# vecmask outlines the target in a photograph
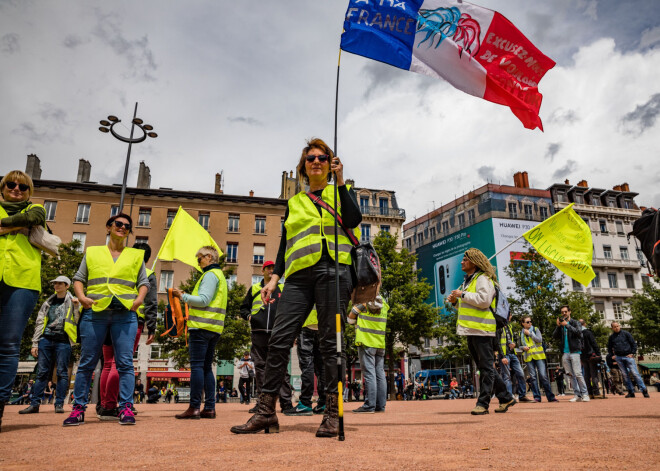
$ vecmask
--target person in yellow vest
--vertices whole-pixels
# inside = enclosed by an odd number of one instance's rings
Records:
[[[46,215],[43,206],[32,204],[29,200],[34,190],[32,179],[22,171],[16,170],[7,173],[0,181],[0,190],[3,199],[0,203],[0,431],[5,404],[9,399],[18,367],[19,355],[22,336],[30,316],[37,302],[41,288],[41,252],[29,243],[28,238],[22,229],[45,225]]]
[[[268,354],[268,345],[275,320],[279,301],[284,285],[279,283],[272,296],[273,303],[266,305],[261,301],[261,290],[270,281],[274,268],[275,263],[269,260],[264,262],[262,266],[263,280],[252,285],[248,291],[241,305],[240,312],[241,317],[249,321],[251,330],[251,343],[250,356],[254,363],[254,371],[255,389],[257,396],[261,393],[261,389],[264,381],[266,362]],[[286,413],[294,410],[292,403],[292,390],[288,370],[284,376],[280,390],[280,403],[282,412]],[[258,398],[257,403],[249,412],[254,414],[258,408]]]
[[[461,263],[461,268],[466,274],[463,282],[460,288],[452,291],[448,297],[448,301],[457,305],[458,312],[457,329],[457,335],[467,336],[467,342],[470,354],[475,362],[480,373],[480,389],[476,407],[471,411],[472,415],[487,415],[492,394],[498,398],[500,405],[495,412],[503,413],[516,403],[512,394],[508,391],[504,382],[494,366],[495,353],[499,352],[500,346],[496,340],[496,321],[492,311],[495,307],[495,299],[497,279],[495,269],[484,254],[476,248],[470,248],[465,253]]]
[[[80,314],[78,308],[79,302],[68,290],[71,283],[69,278],[61,275],[51,281],[53,285],[55,293],[48,298],[40,308],[35,324],[31,353],[38,361],[38,369],[37,378],[32,391],[31,404],[25,409],[21,410],[18,414],[25,414],[38,413],[45,388],[51,377],[52,369],[56,366],[57,380],[55,404],[55,413],[64,413],[63,405],[69,388],[68,366],[73,345],[77,342],[77,326]]]
[[[100,380],[99,401],[96,408],[97,417],[104,421],[114,421],[118,419],[119,411],[117,407],[117,402],[119,390],[119,376],[114,358],[114,351],[111,338],[108,332],[102,349],[103,357],[103,367]],[[147,267],[146,271],[149,283],[149,290],[145,297],[144,304],[137,309],[138,326],[133,348],[133,354],[137,350],[142,333],[146,325],[148,333],[146,345],[150,345],[154,340],[156,327],[157,307],[157,282],[155,273]],[[144,251],[144,264],[148,263],[151,253],[151,247],[146,243],[138,242],[132,248]],[[132,412],[137,416],[137,412],[133,406]]]
[[[125,247],[126,240],[132,229],[132,220],[129,215],[120,212],[106,221],[109,240],[106,246],[88,246],[78,271],[73,275],[74,291],[83,308],[79,326],[81,346],[81,355],[74,385],[74,405],[71,414],[64,422],[63,426],[75,426],[84,424],[84,415],[87,404],[92,375],[99,360],[106,335],[110,332],[119,379],[119,425],[135,425],[135,420],[132,408],[135,381],[133,362],[133,347],[137,330],[137,310],[142,304],[149,288],[149,283],[143,259],[144,255],[142,250]]]
[[[296,168],[302,189],[309,184],[309,193],[302,191],[288,200],[281,240],[271,281],[262,289],[262,299],[265,304],[269,302],[281,277],[286,276],[286,285],[279,303],[277,316],[269,344],[265,381],[259,401],[259,410],[245,425],[231,427],[233,433],[279,432],[279,425],[274,406],[283,376],[288,364],[291,348],[314,304],[317,308],[320,349],[323,355],[326,392],[326,407],[321,424],[316,433],[316,437],[337,437],[339,431],[338,400],[338,382],[344,377],[345,353],[343,347],[340,368],[337,367],[337,321],[342,331],[346,320],[346,311],[352,290],[351,267],[351,241],[347,234],[339,227],[337,248],[335,244],[335,218],[321,203],[334,207],[334,185],[328,185],[334,172],[338,189],[337,211],[348,230],[358,227],[362,218],[355,194],[344,182],[342,163],[322,139],[311,139],[303,150]],[[336,294],[339,294],[339,314],[336,308]],[[335,281],[335,274],[339,279],[339,287]],[[337,256],[338,269],[334,268]]]
[[[541,396],[538,383],[541,382],[548,402],[559,402],[556,398],[552,390],[551,385],[548,379],[546,367],[546,356],[543,348],[541,331],[532,325],[532,320],[530,316],[524,316],[521,323],[522,327],[520,334],[520,346],[523,352],[523,356],[524,360],[527,364],[531,382],[531,389],[535,402],[541,402]]]
[[[179,289],[173,289],[173,295],[189,305],[189,309],[187,325],[189,334],[189,351],[191,372],[190,381],[190,403],[188,409],[182,413],[174,416],[178,419],[216,419],[215,402],[215,375],[212,367],[215,356],[215,348],[223,331],[227,304],[227,283],[223,272],[219,264],[219,254],[213,246],[204,246],[199,249],[196,256],[199,266],[203,272],[191,294],[184,293]],[[200,412],[202,397],[204,391],[204,409]]]
[[[355,413],[364,413],[385,412],[387,393],[387,386],[384,366],[387,317],[389,308],[385,300],[379,294],[375,301],[367,303],[367,312],[360,314],[356,319],[355,344],[358,348],[358,353],[362,375],[365,381],[366,389],[364,404],[353,411]]]
[[[525,376],[517,354],[519,350],[516,345],[516,337],[513,331],[512,324],[512,314],[509,313],[507,325],[501,329],[500,341],[501,353],[498,357],[501,376],[506,385],[509,392],[513,394],[515,399],[519,402],[530,402],[533,401],[526,396],[526,385]],[[515,386],[516,390],[514,392],[514,378],[515,380]]]

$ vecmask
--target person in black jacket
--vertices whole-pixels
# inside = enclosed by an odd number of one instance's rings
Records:
[[[617,362],[628,391],[626,398],[635,398],[634,387],[630,377],[631,373],[634,377],[637,385],[642,392],[645,398],[650,398],[647,389],[637,369],[634,356],[635,357],[637,350],[637,346],[635,341],[629,332],[621,330],[621,326],[616,320],[610,325],[613,331],[608,340],[608,344],[607,348],[613,359]]]
[[[245,297],[240,309],[241,317],[250,321],[251,333],[251,344],[250,356],[254,362],[255,372],[255,386],[257,397],[260,395],[265,376],[265,370],[268,352],[268,346],[276,316],[278,303],[283,288],[283,284],[278,284],[271,297],[272,303],[264,305],[261,298],[261,290],[271,279],[275,265],[274,261],[265,261],[262,267],[264,278],[261,282],[252,285]],[[292,403],[292,391],[289,374],[286,370],[279,393],[280,404],[283,412],[294,410]],[[248,412],[255,413],[258,408],[258,400],[256,405]]]
[[[587,327],[584,319],[579,320],[582,327],[583,343],[583,348],[581,352],[581,362],[584,369],[584,374],[590,399],[600,395],[599,388],[598,368],[601,358],[601,353],[593,332]]]
[[[562,361],[566,373],[571,376],[572,385],[574,392],[574,398],[569,402],[587,402],[590,400],[582,371],[580,356],[582,348],[582,335],[581,326],[579,322],[571,318],[571,311],[569,305],[563,305],[560,309],[560,316],[557,320],[557,326],[553,333],[553,337],[559,341],[559,350],[563,352]]]

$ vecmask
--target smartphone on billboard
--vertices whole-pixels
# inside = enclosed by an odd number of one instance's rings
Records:
[[[451,292],[453,290],[458,288],[462,278],[460,274],[460,262],[464,254],[460,253],[452,257],[436,262],[434,270],[435,280],[436,302],[436,306],[443,308],[445,299]]]

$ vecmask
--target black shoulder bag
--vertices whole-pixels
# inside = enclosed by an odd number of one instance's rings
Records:
[[[360,243],[355,236],[352,230],[346,228],[340,216],[336,214],[332,207],[311,192],[307,192],[308,197],[312,200],[312,202],[319,205],[326,210],[334,217],[345,234],[350,240],[353,246],[351,250],[352,266],[352,273],[354,288],[351,298],[352,304],[359,304],[374,301],[379,292],[381,281],[381,274],[380,263],[378,255],[371,243]]]

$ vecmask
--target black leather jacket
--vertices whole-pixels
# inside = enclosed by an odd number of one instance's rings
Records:
[[[553,333],[553,338],[559,341],[559,351],[563,352],[565,341],[565,331],[568,335],[568,345],[571,353],[582,352],[582,337],[581,324],[576,320],[571,318],[565,328],[562,326],[557,326]]]

